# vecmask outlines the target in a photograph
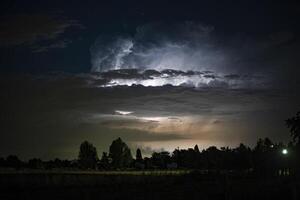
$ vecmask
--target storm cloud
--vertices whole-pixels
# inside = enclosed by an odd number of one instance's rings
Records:
[[[90,47],[91,57],[91,72],[95,72],[100,73],[104,76],[113,75],[108,78],[107,86],[141,84],[145,86],[161,86],[165,84],[170,84],[176,86],[181,85],[199,87],[208,85],[222,87],[254,87],[285,86],[290,84],[291,79],[287,79],[288,76],[293,77],[292,81],[296,81],[294,74],[294,70],[299,71],[294,65],[299,62],[299,59],[294,53],[287,55],[286,52],[296,52],[297,45],[295,45],[296,37],[293,32],[285,31],[274,32],[259,37],[246,34],[238,33],[229,35],[219,34],[214,26],[206,25],[198,22],[188,21],[180,22],[167,23],[163,22],[146,24],[138,27],[133,35],[121,33],[110,35],[100,35],[94,44]],[[288,65],[284,64],[290,60],[294,61]],[[212,72],[212,74],[204,73],[202,72]],[[285,66],[285,70],[280,70]]]
[[[214,27],[192,22],[183,22],[170,24],[162,23],[153,23],[144,25],[137,28],[135,35],[124,37],[122,34],[113,36],[107,39],[108,36],[104,36],[100,35],[91,49],[92,72],[100,72],[114,69],[123,69],[128,68],[161,70],[165,69],[184,70],[198,70],[213,69],[214,65],[226,64],[224,52],[222,52],[212,39],[212,34]]]

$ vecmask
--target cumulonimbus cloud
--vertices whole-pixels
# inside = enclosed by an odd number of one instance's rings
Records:
[[[120,35],[110,36],[99,36],[90,49],[91,53],[92,72],[102,72],[112,70],[134,68],[143,70],[148,69],[161,70],[165,69],[184,70],[203,70],[214,69],[215,66],[219,66],[221,63],[225,64],[226,57],[224,53],[220,51],[211,38],[214,27],[192,22],[184,22],[171,24],[159,23],[148,24],[138,27],[134,36],[133,37]]]
[[[290,48],[287,43],[295,37],[292,33],[279,34],[277,37],[269,37],[257,38],[250,35],[244,35],[240,34],[232,35],[223,35],[217,32],[213,26],[205,25],[195,22],[182,22],[162,23],[152,23],[144,25],[138,27],[132,36],[127,33],[110,36],[100,35],[90,49],[91,57],[91,73],[101,73],[100,79],[101,86],[133,85],[156,86],[160,86],[169,84],[175,86],[211,87],[234,88],[266,88],[273,85],[282,86],[290,82],[282,74],[278,69],[287,62],[287,58],[298,59],[295,55],[286,55],[285,48]],[[286,70],[288,74],[292,70],[298,70],[292,63]],[[173,70],[174,74],[168,74],[162,73],[167,70]],[[211,74],[196,74],[199,72],[209,72],[214,72]],[[276,54],[276,62],[269,59]],[[283,80],[278,84],[279,80]]]

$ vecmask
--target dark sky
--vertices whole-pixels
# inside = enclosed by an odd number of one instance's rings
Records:
[[[300,62],[299,25],[300,4],[294,1],[183,1],[179,3],[172,1],[14,1],[4,1],[0,3],[1,10],[0,21],[0,47],[1,99],[0,156],[17,153],[21,158],[38,157],[46,159],[57,157],[68,158],[76,158],[80,141],[87,139],[96,145],[99,152],[107,150],[111,141],[120,135],[132,148],[141,147],[145,153],[164,148],[170,151],[176,147],[185,148],[198,144],[203,148],[211,145],[222,146],[234,146],[242,142],[252,146],[259,137],[269,137],[276,141],[288,141],[289,137],[288,132],[284,125],[284,120],[299,110],[300,95],[299,66]]]

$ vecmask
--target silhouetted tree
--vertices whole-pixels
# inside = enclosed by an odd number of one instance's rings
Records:
[[[80,167],[84,169],[95,169],[97,165],[98,157],[96,148],[90,143],[88,141],[84,141],[80,146],[80,149],[78,159]]]
[[[112,162],[111,163],[114,168],[120,168],[129,167],[132,162],[132,157],[131,152],[126,143],[125,143],[120,139],[122,138],[117,138],[119,139],[114,140],[110,146],[109,151],[109,156],[112,160]]]
[[[250,148],[245,146],[242,142],[235,150],[234,148],[235,156],[234,154],[235,160],[235,168],[239,170],[243,170],[250,169],[252,166],[252,153]]]
[[[290,133],[292,137],[294,142],[298,145],[300,144],[300,111],[295,114],[297,115],[286,120],[286,124],[289,129],[290,129]]]
[[[176,163],[177,163],[178,167],[182,167],[182,158],[181,153],[179,149],[180,148],[178,148],[174,150],[172,154],[172,161]]]
[[[209,173],[221,172],[219,170],[230,170],[249,173],[253,168],[255,173],[261,176],[278,174],[279,169],[287,170],[291,170],[296,175],[299,168],[298,147],[295,143],[291,142],[288,145],[289,155],[281,154],[281,150],[288,147],[282,143],[274,143],[268,138],[263,139],[259,138],[256,145],[253,150],[241,143],[238,147],[232,149],[228,147],[223,147],[219,148],[212,146],[200,152],[197,144],[194,148],[182,149],[177,148],[173,152],[171,157],[168,151],[158,152],[153,152],[152,157],[143,159],[140,148],[136,150],[136,159],[133,160],[129,147],[119,138],[112,142],[109,149],[109,155],[104,151],[99,162],[96,149],[91,143],[84,141],[80,146],[78,160],[73,161],[56,159],[49,161],[43,161],[36,158],[28,160],[28,165],[26,165],[15,156],[8,156],[7,159],[0,159],[0,167],[6,167],[18,169],[25,166],[36,169],[73,168],[94,169],[98,167],[100,169],[113,169],[133,167],[137,169],[145,169],[143,168],[153,169],[157,168],[164,169],[178,168],[195,169],[202,169]]]
[[[199,169],[201,166],[201,155],[197,144],[196,146],[195,144],[194,149],[194,158],[193,167]]]
[[[41,159],[33,158],[34,159],[30,159],[28,162],[28,164],[29,168],[36,169],[42,169],[44,167],[43,164],[42,160]]]
[[[204,164],[207,170],[208,169],[220,169],[222,165],[222,159],[221,155],[222,155],[221,151],[214,146],[211,146],[202,152],[204,160]]]
[[[199,145],[195,145],[194,149],[195,153],[200,153],[198,146]]]
[[[181,150],[182,157],[182,161],[183,163],[182,162],[183,167],[188,168],[196,168],[196,153],[193,148],[189,148],[186,150]]]
[[[172,161],[176,163],[178,167],[183,168],[190,168],[195,169],[200,167],[201,163],[201,155],[199,149],[197,145],[196,144],[194,148],[182,149],[175,149],[172,154]]]
[[[232,148],[226,147],[222,147],[220,148],[221,152],[220,150],[222,160],[221,161],[221,168],[224,169],[228,170],[232,170],[236,168],[236,163],[234,163],[238,160],[235,159],[235,154],[234,150],[230,149]]]
[[[6,163],[7,167],[16,168],[14,169],[19,169],[21,168],[23,164],[21,160],[19,160],[19,158],[15,155],[9,155],[6,159]]]
[[[59,158],[55,158],[53,162],[54,166],[54,168],[62,168],[63,167],[62,162]]]
[[[143,169],[145,168],[144,159],[143,161],[141,150],[138,148],[136,151],[136,159],[134,165],[136,169]]]
[[[263,175],[270,175],[274,173],[274,169],[275,165],[274,163],[277,158],[276,159],[276,154],[277,152],[274,143],[268,138],[263,139],[259,138],[255,147],[253,151],[253,165],[254,169],[258,174]]]
[[[110,164],[109,159],[109,158],[106,152],[103,152],[102,155],[101,159],[99,164],[100,164],[99,168],[104,169],[109,169]]]
[[[267,137],[265,139],[259,138],[254,149],[254,151],[261,152],[259,153],[270,151],[273,147],[274,145],[272,141]]]
[[[161,151],[163,152],[155,152],[152,154],[152,158],[151,159],[154,166],[160,168],[167,168],[167,164],[170,163],[171,163],[171,158],[169,152],[165,151]]]
[[[4,158],[0,157],[0,167],[5,167],[5,163],[6,163]]]
[[[136,151],[136,161],[142,161],[143,160],[141,152],[142,151],[138,148]]]
[[[152,160],[151,158],[146,157],[145,156],[144,161],[145,168],[149,169],[153,169],[153,165]]]

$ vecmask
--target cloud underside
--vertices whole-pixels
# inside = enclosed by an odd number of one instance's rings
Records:
[[[191,87],[204,88],[206,87],[223,88],[239,89],[240,88],[266,88],[270,86],[270,80],[266,77],[260,76],[256,76],[233,74],[217,74],[211,71],[185,71],[169,69],[165,69],[160,71],[152,69],[145,70],[133,69],[120,69],[118,70],[111,70],[104,72],[97,73],[93,73],[90,77],[90,84],[97,87],[131,86],[139,85],[146,86],[153,86],[153,87],[169,85],[174,86]]]

